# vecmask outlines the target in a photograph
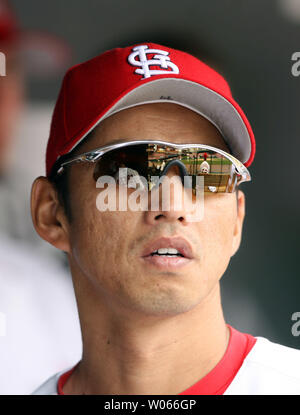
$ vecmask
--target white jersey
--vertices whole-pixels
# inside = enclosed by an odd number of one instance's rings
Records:
[[[257,341],[245,359],[242,365],[231,383],[223,395],[300,395],[300,350],[291,348],[274,343],[262,337],[256,337]],[[61,375],[71,368],[59,373],[49,379],[32,394],[37,395],[57,395],[57,382]]]
[[[300,395],[300,350],[284,346],[270,341],[261,337],[257,337],[256,343],[245,359],[241,367],[232,382],[223,395]]]

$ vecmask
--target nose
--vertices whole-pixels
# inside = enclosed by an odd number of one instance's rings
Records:
[[[170,172],[171,176],[174,169],[176,166],[176,171],[178,176],[181,176],[182,180],[185,175],[187,175],[187,170],[183,162],[179,160],[174,160],[170,162],[163,168],[162,175],[166,175]]]
[[[159,187],[157,187],[152,191],[148,201],[148,211],[145,212],[146,218],[146,222],[149,224],[156,224],[158,221],[163,222],[174,222],[172,223],[180,222],[184,225],[188,225],[187,217],[191,210],[186,209],[184,205],[184,201],[183,197],[184,193],[183,178],[186,173],[185,167],[182,162],[176,163],[176,161],[170,163],[164,168]]]

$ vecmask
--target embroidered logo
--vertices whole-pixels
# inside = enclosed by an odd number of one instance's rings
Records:
[[[133,52],[128,56],[128,62],[133,66],[139,66],[135,71],[136,74],[144,75],[142,79],[148,78],[154,75],[167,74],[174,73],[179,75],[179,68],[170,60],[169,53],[163,50],[155,49],[149,49],[147,45],[140,45],[133,48]],[[155,54],[151,59],[147,59],[147,54]],[[159,67],[162,69],[151,69],[149,68],[154,65]]]

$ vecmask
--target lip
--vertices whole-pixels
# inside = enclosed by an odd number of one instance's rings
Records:
[[[181,257],[173,257],[153,256],[149,255],[151,256],[142,257],[143,262],[153,266],[163,271],[173,271],[178,270],[178,269],[190,264],[192,260],[187,258]]]
[[[179,264],[181,259],[181,262],[186,262],[186,260],[190,260],[194,258],[193,255],[191,246],[187,240],[181,237],[162,237],[150,242],[144,249],[141,256],[144,258],[158,259],[166,261],[167,260],[175,262],[175,259]],[[172,258],[151,256],[151,253],[159,249],[160,248],[168,247],[177,249],[184,257],[176,257]]]

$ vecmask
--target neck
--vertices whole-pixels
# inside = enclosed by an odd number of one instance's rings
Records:
[[[80,313],[80,318],[83,337],[83,354],[82,359],[64,386],[64,394],[73,394],[178,394],[191,386],[210,372],[221,359],[225,353],[229,338],[229,332],[224,320],[221,304],[219,284],[218,283],[205,299],[191,310],[174,316],[148,316],[140,314],[136,311],[123,308],[116,313],[104,302],[90,299],[96,296],[95,291],[91,290],[89,302],[82,303],[77,297]]]

